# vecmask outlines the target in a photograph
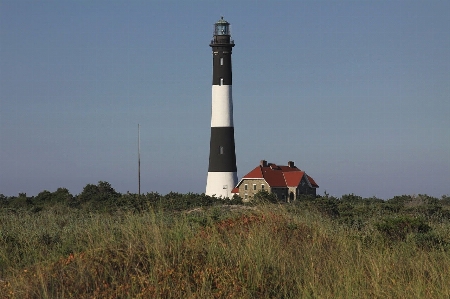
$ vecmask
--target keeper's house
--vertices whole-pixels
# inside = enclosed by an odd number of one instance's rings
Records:
[[[289,161],[287,166],[278,165],[262,160],[259,165],[243,177],[232,191],[232,193],[239,195],[246,201],[251,199],[258,191],[265,190],[274,194],[281,200],[289,202],[293,200],[302,194],[309,195],[316,195],[316,189],[319,187],[313,179],[303,171],[296,167],[292,161]]]

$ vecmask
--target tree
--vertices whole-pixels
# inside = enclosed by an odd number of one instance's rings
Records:
[[[97,185],[88,184],[84,187],[82,193],[78,194],[78,199],[83,202],[92,201],[104,201],[116,199],[120,196],[120,193],[116,192],[108,182],[103,181],[99,181]]]
[[[50,191],[46,190],[40,192],[35,198],[36,201],[41,202],[50,202],[52,199],[52,193]]]
[[[61,187],[56,190],[56,191],[52,193],[52,200],[56,201],[57,202],[65,202],[69,201],[73,199],[73,195],[71,194],[67,188],[61,188]]]

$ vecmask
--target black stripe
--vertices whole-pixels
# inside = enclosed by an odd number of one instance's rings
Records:
[[[231,53],[231,47],[228,48],[222,47],[219,48],[226,48],[224,49],[215,49],[219,47],[213,47],[213,78],[212,85],[232,85],[232,74]],[[221,57],[223,60],[221,65]]]
[[[234,136],[234,127],[212,127],[211,130],[210,148],[209,165],[208,172],[237,172],[236,161],[235,147]]]

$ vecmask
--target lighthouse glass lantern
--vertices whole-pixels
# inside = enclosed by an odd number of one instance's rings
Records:
[[[215,23],[214,28],[214,35],[230,35],[229,29],[229,25],[231,25],[221,17],[221,19],[217,22]]]

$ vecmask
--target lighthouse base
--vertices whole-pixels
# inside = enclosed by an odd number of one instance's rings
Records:
[[[237,184],[237,172],[208,172],[206,190],[206,195],[210,196],[214,196],[220,198],[231,198],[232,196],[231,192]]]

